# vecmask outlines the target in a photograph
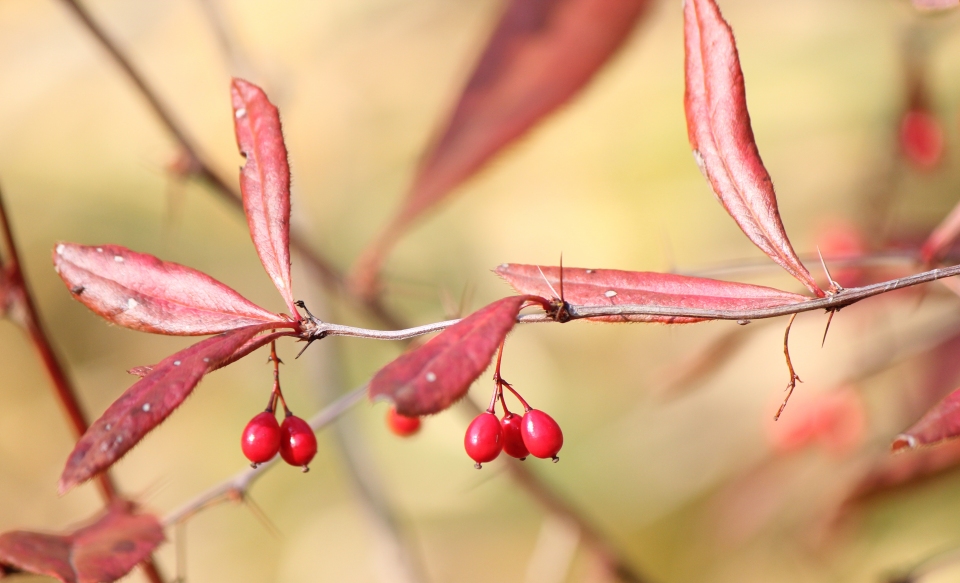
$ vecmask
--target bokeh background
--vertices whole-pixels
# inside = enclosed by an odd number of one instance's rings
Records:
[[[925,294],[864,302],[839,314],[822,349],[823,315],[800,315],[790,342],[802,383],[780,424],[803,418],[819,395],[842,395],[844,439],[796,446],[772,422],[787,375],[782,358],[783,321],[682,326],[573,324],[522,326],[510,336],[503,373],[533,404],[558,419],[567,437],[560,464],[526,461],[542,481],[582,511],[650,581],[879,581],[960,543],[960,473],[950,473],[868,500],[839,516],[837,509],[866,470],[886,458],[891,438],[922,414],[914,394],[935,362],[916,355],[960,330],[957,297],[932,285]],[[162,99],[225,177],[239,167],[227,88],[232,74],[261,84],[281,110],[293,174],[293,223],[312,245],[346,269],[398,207],[419,158],[454,101],[504,4],[493,0],[164,1],[89,0],[85,4],[157,88]],[[386,264],[387,302],[411,323],[433,322],[511,293],[489,270],[506,262],[566,265],[689,272],[732,264],[720,277],[793,288],[798,286],[750,244],[716,202],[691,158],[683,114],[682,25],[679,2],[658,2],[621,52],[574,101],[505,153],[403,239]],[[42,314],[91,414],[97,415],[132,382],[125,369],[155,361],[190,342],[110,327],[71,298],[51,268],[50,252],[57,240],[119,244],[203,270],[269,309],[283,305],[257,260],[243,217],[203,185],[171,173],[179,151],[128,81],[61,3],[54,1],[5,0],[0,8],[0,182]],[[922,239],[960,196],[960,14],[921,15],[908,2],[865,0],[778,2],[724,0],[721,6],[737,35],[758,146],[778,188],[781,213],[796,248],[807,258],[829,232],[860,233],[868,247]],[[575,529],[551,516],[503,472],[502,459],[477,472],[463,451],[462,436],[471,414],[461,406],[427,420],[419,436],[397,439],[384,426],[385,405],[362,403],[343,419],[352,458],[328,429],[309,475],[278,466],[250,492],[269,525],[245,505],[220,504],[167,533],[176,542],[158,552],[165,573],[185,572],[190,581],[406,581],[396,557],[405,544],[423,581],[610,581]],[[260,353],[208,377],[178,412],[115,467],[122,487],[160,516],[243,467],[239,433],[268,397],[272,373]],[[19,328],[3,322],[0,338],[0,528],[63,529],[95,512],[101,503],[91,485],[57,498],[56,481],[73,441],[38,360]],[[280,346],[285,393],[295,412],[308,417],[342,391],[358,386],[403,349],[397,344],[337,338],[316,343],[297,361],[293,342]],[[908,63],[920,54],[930,106],[947,136],[943,161],[934,171],[919,172],[898,155],[898,124],[908,100]],[[376,324],[338,299],[325,296],[294,255],[294,287],[315,313],[348,325]],[[355,485],[354,469],[378,486],[404,537],[400,546]],[[951,581],[960,577],[960,567],[944,567],[923,581]],[[470,393],[482,403],[492,388],[485,374]]]

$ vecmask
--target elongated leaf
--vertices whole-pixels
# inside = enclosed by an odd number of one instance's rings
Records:
[[[516,296],[501,299],[475,312],[422,345],[404,354],[381,369],[369,383],[369,395],[371,399],[385,397],[394,404],[399,414],[412,417],[436,413],[447,408],[465,395],[471,384],[488,366],[497,348],[514,325],[521,308],[530,296]]]
[[[112,505],[107,512],[91,524],[70,533],[60,535],[21,531],[12,531],[0,535],[0,565],[21,571],[53,577],[65,583],[88,583],[111,582],[123,577],[165,540],[161,524],[155,516],[136,512],[131,503],[122,501]]]
[[[283,318],[255,305],[232,289],[201,272],[175,263],[165,262],[151,255],[138,253],[116,245],[86,246],[69,243],[61,243],[56,246],[53,256],[55,268],[75,298],[106,320],[125,327],[148,332],[173,335],[206,335],[267,322],[284,322]]]
[[[361,257],[354,272],[354,280],[364,293],[373,285],[385,255],[409,224],[485,165],[494,156],[579,92],[622,45],[652,2],[648,0],[511,0],[489,40],[449,119],[424,157],[401,209],[379,238]]]
[[[897,436],[892,445],[894,451],[906,448],[937,444],[942,441],[960,436],[960,389],[956,389],[948,395],[930,410],[916,423],[903,433]]]
[[[267,324],[236,329],[204,340],[168,357],[152,368],[149,373],[133,385],[110,406],[97,421],[92,424],[78,442],[69,457],[60,479],[59,490],[61,494],[106,469],[118,460],[150,431],[166,419],[189,395],[205,374],[217,368],[260,332],[271,327]]]
[[[252,239],[263,266],[286,302],[291,314],[297,314],[293,301],[291,286],[289,244],[290,200],[290,171],[278,111],[259,87],[240,79],[234,79],[231,88],[237,142],[240,152],[247,159],[239,174],[244,207]]]
[[[563,292],[565,301],[574,305],[602,306],[631,304],[666,307],[725,310],[753,309],[798,303],[809,299],[804,296],[767,287],[695,277],[651,272],[635,272],[615,270],[573,268],[563,267]],[[559,268],[519,264],[503,264],[494,271],[520,293],[550,297],[560,290]],[[699,322],[704,319],[667,316],[632,315],[628,316],[605,316],[588,319],[612,322],[657,322],[674,324]]]
[[[824,295],[793,250],[783,227],[771,178],[763,164],[756,145],[747,108],[744,82],[733,34],[713,0],[685,0],[684,5],[685,59],[686,84],[685,107],[689,138],[697,164],[710,183],[717,198],[751,241],[819,297]]]
[[[881,494],[915,485],[935,476],[956,469],[960,462],[960,441],[950,441],[935,447],[904,451],[895,455],[886,455],[876,460],[852,489],[845,502],[847,506]]]

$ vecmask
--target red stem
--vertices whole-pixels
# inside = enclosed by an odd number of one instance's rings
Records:
[[[10,283],[19,292],[16,299],[22,308],[22,326],[30,337],[32,344],[39,354],[57,395],[58,400],[65,411],[69,422],[77,439],[85,433],[89,424],[80,404],[77,393],[43,326],[32,294],[22,272],[18,248],[15,241],[3,197],[0,190],[0,224],[8,256]],[[116,485],[109,473],[105,471],[96,476],[96,483],[105,501],[109,504],[120,498]],[[163,579],[151,555],[141,563],[144,574],[151,583],[163,583]]]

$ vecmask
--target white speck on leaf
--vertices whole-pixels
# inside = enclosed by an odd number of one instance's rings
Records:
[[[590,274],[594,273],[594,271],[593,269],[587,269],[584,271],[588,274]]]
[[[59,244],[56,249],[56,251],[58,255],[62,255],[65,248],[65,245],[63,244]]]
[[[108,444],[105,442],[101,444],[100,449],[101,451],[105,452],[107,449],[108,448]]]
[[[611,298],[615,297],[617,294],[617,292],[613,290],[609,290],[604,293],[604,294],[606,297]]]
[[[210,361],[211,360],[207,357],[206,357],[202,359],[204,363],[209,363]]]
[[[112,427],[112,424],[108,423],[107,425],[106,423],[105,429],[106,431],[110,431]]]
[[[426,380],[431,383],[435,381],[437,377],[435,373],[431,372],[427,372],[425,376]]]
[[[97,250],[97,252],[102,253],[103,251],[103,249],[99,247],[95,250]]]
[[[137,301],[133,298],[129,298],[127,302],[127,310],[131,310],[135,308],[139,305]]]
[[[149,403],[145,403],[142,407],[142,410],[145,412],[149,412],[151,407]]]
[[[114,260],[119,263],[124,261],[124,257],[118,255],[114,257]]]
[[[273,280],[278,289],[285,289],[285,287],[284,283],[280,277],[279,276],[275,276],[274,275]]]
[[[240,108],[236,111],[235,115],[238,120],[246,115],[246,109],[244,108]]]
[[[175,366],[180,366],[181,362],[182,361],[176,360],[178,361],[174,361],[173,364]]]

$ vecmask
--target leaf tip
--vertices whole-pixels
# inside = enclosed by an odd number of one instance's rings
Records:
[[[916,438],[907,434],[899,434],[894,440],[891,445],[891,452],[898,452],[910,449],[915,449],[918,445]]]

